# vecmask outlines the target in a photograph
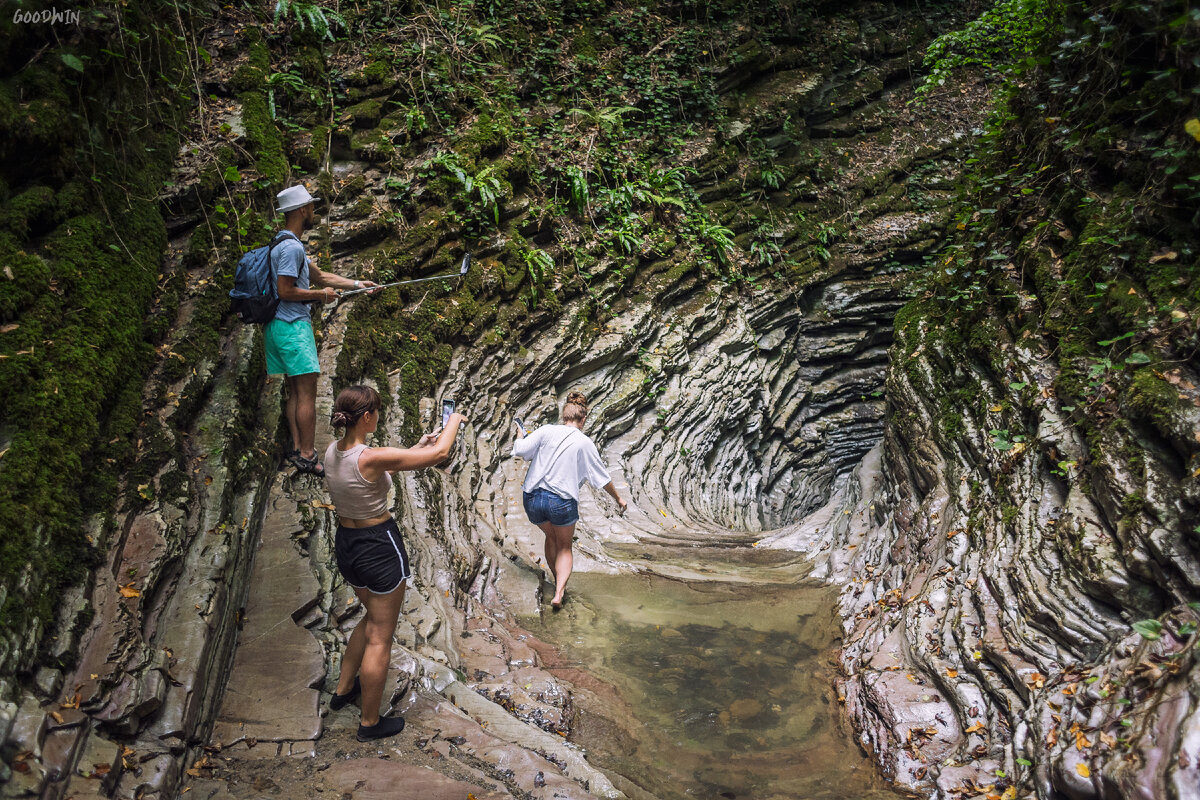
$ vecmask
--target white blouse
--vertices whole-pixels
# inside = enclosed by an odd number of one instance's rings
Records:
[[[579,429],[571,425],[552,424],[543,426],[514,443],[513,454],[531,462],[523,486],[523,491],[530,492],[542,487],[562,497],[578,500],[578,489],[586,482],[597,488],[602,488],[612,480],[602,462],[595,444]]]

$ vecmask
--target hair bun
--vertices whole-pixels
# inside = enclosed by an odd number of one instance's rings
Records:
[[[331,425],[334,427],[347,427],[352,423],[349,416],[345,411],[334,411],[331,417]]]
[[[567,403],[579,405],[585,408],[587,407],[587,397],[581,392],[577,391],[573,391],[568,394],[566,401]]]

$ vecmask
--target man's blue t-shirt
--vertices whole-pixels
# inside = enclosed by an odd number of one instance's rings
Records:
[[[296,278],[295,287],[302,289],[310,289],[309,270],[310,262],[305,253],[302,243],[287,235],[271,251],[272,262],[277,276],[291,276]],[[310,319],[310,307],[308,303],[285,300],[281,299],[277,308],[275,319],[287,322]]]

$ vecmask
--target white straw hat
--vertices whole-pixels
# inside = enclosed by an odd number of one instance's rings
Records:
[[[320,199],[310,195],[306,187],[302,185],[297,185],[284,189],[277,194],[277,200],[279,204],[277,211],[281,213],[285,213],[302,207],[310,203],[316,202]]]

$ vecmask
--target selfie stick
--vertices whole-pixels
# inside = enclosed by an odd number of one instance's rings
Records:
[[[461,279],[467,274],[472,260],[471,253],[466,253],[463,258],[460,270],[457,274],[451,273],[414,279],[404,280],[373,287],[368,287],[340,292],[339,299],[361,293],[370,292],[385,288],[427,281],[444,279],[457,277]]]

